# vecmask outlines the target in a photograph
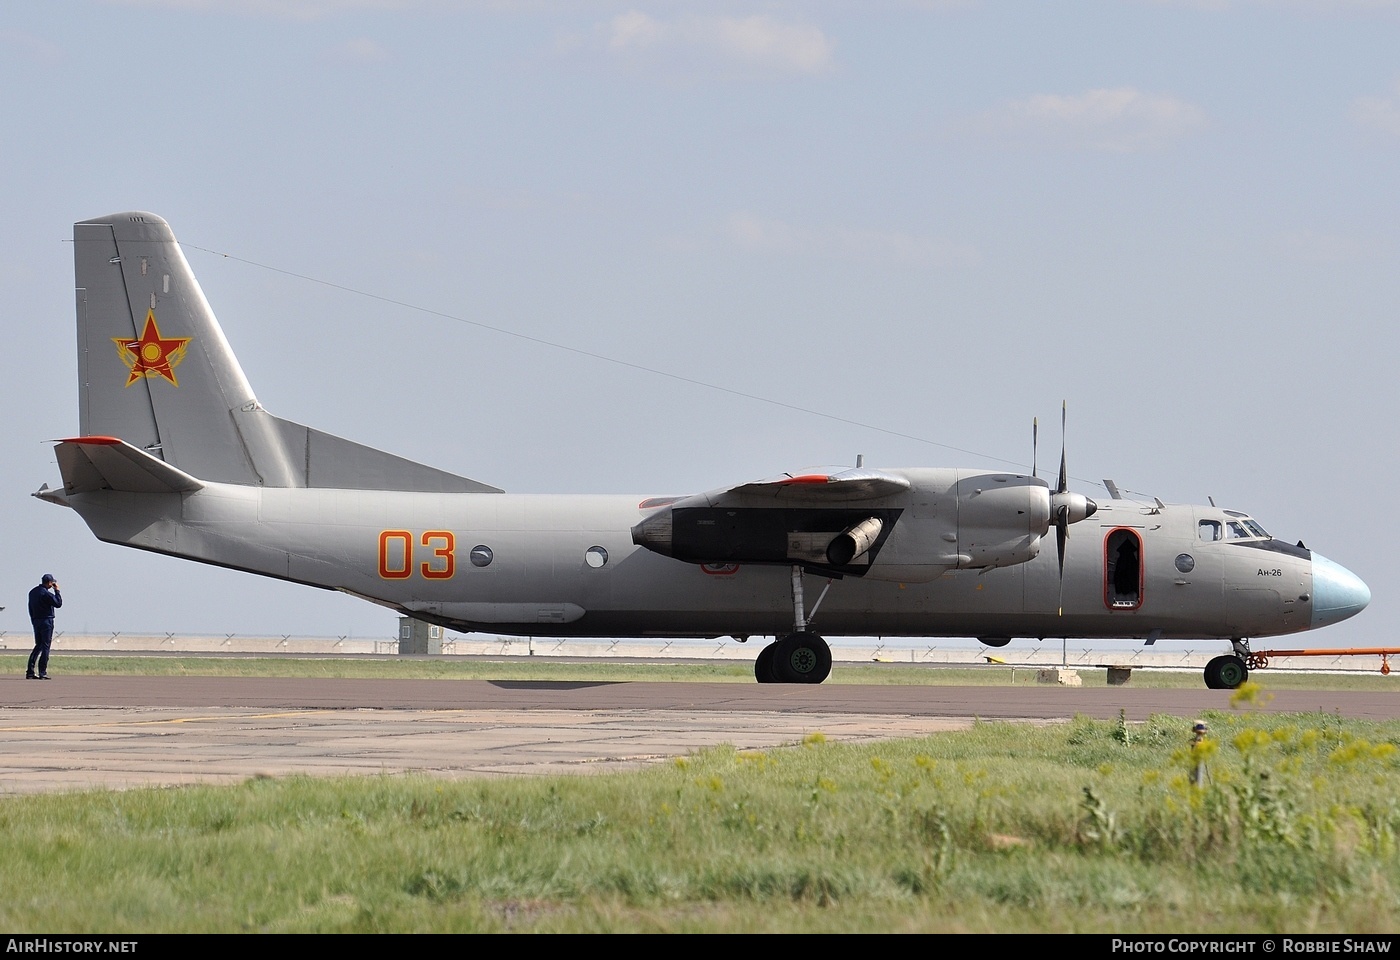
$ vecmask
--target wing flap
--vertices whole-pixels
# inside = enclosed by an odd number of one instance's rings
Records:
[[[202,482],[154,456],[117,438],[90,436],[60,440],[55,451],[64,484],[64,493],[69,495],[106,490],[134,493],[184,493],[197,491],[205,487]]]

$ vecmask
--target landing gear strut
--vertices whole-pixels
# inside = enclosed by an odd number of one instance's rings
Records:
[[[1231,641],[1235,651],[1233,654],[1218,656],[1209,661],[1204,671],[1204,679],[1207,687],[1211,689],[1236,689],[1248,680],[1249,670],[1247,663],[1252,657],[1247,640],[1236,639]]]
[[[760,652],[755,662],[755,677],[759,683],[821,683],[830,675],[833,654],[823,638],[807,629],[811,619],[804,614],[804,599],[801,567],[794,565],[792,572],[792,582],[794,617],[794,632],[779,637]],[[813,616],[830,586],[829,580],[812,611]]]

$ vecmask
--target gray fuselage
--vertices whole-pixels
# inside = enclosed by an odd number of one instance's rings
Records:
[[[92,492],[68,500],[103,540],[346,592],[461,631],[589,637],[777,635],[792,627],[791,566],[784,564],[696,564],[659,555],[633,543],[631,529],[647,517],[646,496],[468,494],[257,487],[211,483],[187,495]],[[1286,634],[1322,625],[1313,606],[1313,553],[1266,538],[1203,541],[1199,520],[1239,516],[1208,507],[1101,501],[1097,515],[1076,525],[1067,543],[1062,596],[1055,555],[1050,550],[1026,562],[993,569],[948,569],[925,583],[852,576],[835,578],[814,617],[812,628],[825,635],[887,636],[1240,638]],[[809,606],[828,578],[808,572]],[[1126,559],[1110,555],[1111,541],[1128,543]],[[1115,569],[1133,561],[1140,568],[1125,575]]]

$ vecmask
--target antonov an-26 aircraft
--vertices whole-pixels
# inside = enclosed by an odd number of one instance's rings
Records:
[[[1251,639],[1312,630],[1353,616],[1368,604],[1371,592],[1356,575],[1311,550],[1272,538],[1248,515],[1233,510],[1122,499],[1095,501],[1068,490],[1063,454],[1056,488],[1034,474],[956,468],[806,470],[690,495],[516,495],[276,417],[260,405],[166,221],[150,213],[128,212],[77,223],[74,234],[80,401],[79,435],[56,443],[62,489],[41,488],[35,496],[73,508],[103,541],[344,592],[457,631],[558,637],[774,637],[755,658],[758,682],[821,683],[832,669],[827,636],[975,637],[995,648],[1014,638],[1218,639],[1231,646],[1204,669],[1208,688],[1235,688],[1249,677]],[[1041,550],[1053,530],[1056,549]]]

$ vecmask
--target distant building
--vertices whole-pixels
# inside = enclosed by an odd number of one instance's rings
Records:
[[[398,651],[400,655],[436,655],[442,653],[442,635],[443,629],[440,625],[432,624],[410,617],[401,617],[399,628],[399,647]]]

